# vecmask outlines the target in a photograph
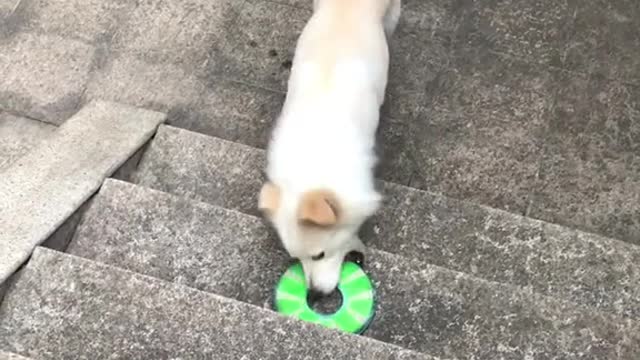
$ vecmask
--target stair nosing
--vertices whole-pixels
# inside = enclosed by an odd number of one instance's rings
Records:
[[[536,224],[551,226],[578,234],[586,234],[590,235],[625,246],[629,246],[640,249],[640,245],[638,245],[609,236],[583,230],[564,225],[535,218],[482,204],[468,200],[454,198],[440,192],[434,192],[427,189],[422,189],[378,178],[374,178],[375,182],[388,186],[398,188],[402,190],[424,194],[443,199],[448,203],[452,203],[459,207],[465,205],[485,210],[494,213],[509,216],[521,220],[529,221]],[[182,132],[218,142],[227,144],[253,152],[258,152],[266,156],[267,150],[239,142],[226,139],[220,137],[166,124],[161,124],[158,129],[158,133],[166,128],[170,131]],[[132,182],[138,185],[138,173],[136,170]],[[143,156],[141,163],[145,160]]]
[[[456,278],[461,276],[466,277],[476,283],[486,284],[525,294],[531,294],[535,296],[540,300],[546,299],[567,305],[581,311],[591,312],[622,320],[626,320],[640,324],[640,320],[632,319],[627,319],[623,316],[619,314],[599,309],[588,305],[577,303],[573,301],[562,297],[538,292],[534,290],[529,286],[524,286],[487,279],[480,276],[434,264],[421,260],[394,253],[381,249],[370,247],[366,250],[370,253],[377,254],[390,258],[397,259],[418,267],[415,271],[420,272],[427,268],[431,268],[439,272],[453,274]],[[261,217],[207,202],[160,190],[144,185],[113,178],[107,178],[104,184],[113,183],[119,183],[136,188],[141,188],[152,193],[154,193],[185,201],[189,203],[210,209],[215,209],[224,213],[233,214],[239,217],[251,219],[255,224],[266,229],[269,225],[265,223]],[[87,259],[80,256],[68,253],[68,255],[75,256],[88,261],[96,262],[137,274],[169,283],[175,283],[153,276],[144,274],[99,261],[100,260]],[[180,285],[206,293],[215,294],[186,285],[178,284]],[[249,304],[259,308],[266,309],[257,305]],[[367,271],[366,262],[363,270]],[[247,303],[243,301],[232,299],[232,300]],[[228,298],[221,295],[215,295],[226,298]],[[82,226],[82,221],[78,227]]]

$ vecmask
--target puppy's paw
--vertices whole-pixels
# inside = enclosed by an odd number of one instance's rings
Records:
[[[364,253],[363,253],[359,251],[351,251],[346,255],[344,260],[353,262],[357,264],[361,267],[364,267],[364,262],[365,264],[364,257]]]

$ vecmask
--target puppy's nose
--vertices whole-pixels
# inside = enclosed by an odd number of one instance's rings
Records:
[[[308,292],[307,299],[307,300],[309,304],[313,304],[325,296],[325,294],[313,288],[310,288]]]
[[[344,260],[346,261],[350,261],[355,263],[362,267],[364,267],[364,255],[362,252],[358,251],[351,251],[345,256]]]

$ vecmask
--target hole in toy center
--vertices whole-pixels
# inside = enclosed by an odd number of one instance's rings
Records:
[[[315,294],[309,293],[307,297],[307,301],[309,305],[315,312],[326,315],[330,315],[335,313],[339,310],[342,305],[343,300],[342,295],[340,291],[336,289],[328,295],[324,296],[318,296]]]

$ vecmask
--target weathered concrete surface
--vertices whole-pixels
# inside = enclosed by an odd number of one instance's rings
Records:
[[[577,359],[581,357],[635,359],[640,355],[640,330],[637,323],[612,316],[598,314],[592,310],[538,295],[515,287],[491,283],[463,274],[373,250],[367,256],[368,270],[376,285],[378,309],[376,318],[366,335],[393,344],[443,357],[503,359],[520,359],[528,357]],[[108,180],[85,215],[68,250],[73,254],[166,280],[180,283],[256,305],[269,306],[273,285],[289,263],[287,256],[279,247],[276,240],[260,219],[114,180]]]
[[[461,25],[456,34],[457,40],[469,45],[488,46],[493,50],[549,66],[561,68],[575,72],[604,76],[614,79],[639,83],[640,77],[640,31],[640,5],[637,1],[629,0],[599,1],[573,1],[559,2],[547,0],[509,0],[497,2],[474,1],[440,2],[448,5],[450,12],[456,14]]]
[[[166,62],[183,65],[192,71],[214,60],[225,49],[236,45],[225,43],[225,37],[237,15],[239,8],[244,2],[233,0],[220,0],[216,1],[198,0],[189,0],[178,2],[167,0],[160,1],[147,1],[139,2],[119,29],[116,34],[111,45],[111,50],[115,52],[123,52],[140,56],[151,62]]]
[[[39,247],[0,308],[0,347],[42,359],[204,359],[335,359],[339,358],[360,359],[429,359],[433,358],[369,339],[337,332],[282,317],[274,313],[243,303],[92,262]]]
[[[18,3],[18,0],[1,0],[0,3],[0,19],[4,19],[3,20],[7,18],[14,12],[16,7]]]
[[[0,360],[30,360],[30,359],[16,354],[7,352],[0,350]]]
[[[603,79],[568,74],[557,80],[565,85],[557,88],[554,94],[557,104],[553,110],[556,115],[549,123],[549,129],[545,137],[543,158],[540,167],[540,183],[535,190],[535,199],[529,215],[537,218],[602,234],[607,234],[640,245],[640,86],[635,86],[609,82]]]
[[[5,39],[0,39],[0,109],[31,118],[55,124],[60,124],[79,109],[82,94],[85,88],[94,53],[94,47],[80,42],[53,35],[40,35],[28,33],[20,33]]]
[[[628,146],[621,151],[601,141],[625,133],[625,124],[638,124],[639,105],[635,102],[640,84],[640,2],[632,0],[596,1],[509,0],[496,2],[469,0],[405,0],[399,27],[391,42],[392,59],[386,103],[380,133],[383,160],[379,175],[387,180],[551,221],[640,244],[640,228],[635,200],[638,196],[637,150]],[[11,70],[11,85],[0,94],[0,107],[11,105],[13,111],[39,119],[59,121],[78,107],[78,95],[84,91],[85,58],[93,58],[93,70],[85,100],[102,98],[170,113],[170,124],[264,148],[272,122],[280,108],[297,35],[310,15],[311,0],[185,1],[65,1],[23,0],[15,13],[17,1],[5,0],[0,7],[1,54],[10,54],[12,64],[29,59]],[[604,131],[582,133],[557,131],[558,123],[569,119],[576,130],[598,121]],[[21,38],[57,38],[25,45]],[[81,46],[96,47],[93,56],[87,56]],[[566,134],[583,140],[560,141]],[[62,52],[63,63],[55,55]],[[78,45],[75,39],[90,43]]]
[[[28,152],[33,147],[43,140],[51,136],[56,129],[55,126],[43,122],[15,116],[5,112],[0,112],[0,171]]]
[[[166,192],[187,196],[194,199],[211,203],[230,209],[235,209],[257,215],[256,194],[265,179],[261,173],[265,167],[263,151],[240,144],[214,138],[169,126],[161,126],[140,163],[137,171],[132,177],[134,182]]]
[[[403,0],[403,15],[401,19],[401,29],[409,29],[416,42],[430,42],[449,49],[456,47],[481,47],[529,61],[581,73],[602,75],[614,79],[639,83],[640,78],[640,59],[640,19],[640,5],[632,0],[598,1],[583,2],[579,1],[557,2],[549,0],[511,0],[495,2],[472,0],[452,1],[442,0]],[[310,10],[312,2],[303,0],[279,0],[276,2]],[[417,49],[422,53],[431,52],[434,46]],[[265,0],[248,0],[252,3],[260,3]]]
[[[531,207],[532,196],[539,182],[538,173],[547,129],[557,115],[555,91],[574,86],[561,80],[575,73],[607,77],[614,80],[629,81],[627,74],[636,71],[640,39],[640,22],[634,17],[623,14],[637,14],[640,6],[629,1],[559,4],[547,1],[514,0],[497,4],[474,1],[406,1],[400,26],[391,43],[392,64],[385,115],[405,121],[385,120],[381,132],[385,158],[380,173],[384,179],[523,214]],[[297,35],[310,14],[310,4],[297,1],[283,1],[296,6],[255,0],[243,8],[236,23],[229,29],[226,42],[235,44],[234,52],[226,57],[225,75],[284,91],[288,70],[281,65],[290,60]],[[588,209],[602,217],[611,216],[622,222],[636,214],[628,210],[616,214],[593,205]],[[605,234],[634,242],[640,237],[627,234],[622,226],[608,229]],[[401,133],[405,141],[395,144],[387,138]],[[590,21],[601,25],[597,31],[588,31]],[[227,138],[225,131],[216,130],[212,134]],[[596,231],[593,227],[581,226],[583,230]],[[563,186],[564,181],[550,185]],[[249,136],[245,143],[253,145]]]
[[[638,171],[630,165],[615,175],[613,190],[608,180],[613,171],[591,161],[583,162],[577,156],[587,153],[589,158],[611,158],[617,152],[614,148],[596,145],[602,142],[598,134],[582,135],[594,143],[557,141],[555,147],[542,146],[557,135],[554,124],[563,119],[566,110],[582,108],[585,112],[573,117],[573,128],[579,128],[595,121],[607,125],[606,138],[626,134],[623,125],[640,123],[635,84],[640,77],[638,57],[640,3],[628,1],[562,3],[516,0],[497,3],[475,1],[447,2],[405,1],[401,24],[391,43],[392,62],[388,97],[380,132],[383,161],[379,174],[384,179],[515,212],[525,214],[640,244],[640,227],[637,223]],[[283,83],[284,73],[275,80],[263,69],[273,68],[272,59],[254,56],[255,65],[239,73],[245,78],[272,86]],[[300,10],[288,10],[286,5],[273,6],[265,17],[281,17],[287,21],[277,32],[293,27],[290,17],[298,14],[300,21],[309,15]],[[618,164],[638,162],[638,152],[627,146],[622,155],[612,161]],[[247,38],[260,36],[264,29],[247,21],[243,28]],[[280,53],[290,53],[294,43],[283,39],[274,48]],[[248,59],[238,55],[238,62],[247,68]],[[594,93],[593,97],[584,100],[579,94]],[[246,18],[254,19],[249,8]],[[566,169],[577,169],[565,176]],[[606,89],[599,96],[596,89]],[[543,176],[547,170],[555,173]]]
[[[105,41],[109,41],[120,24],[135,7],[135,3],[124,0],[112,0],[108,1],[98,0],[73,0],[59,1],[37,0],[23,0],[18,14],[22,21],[18,23],[22,30],[50,34],[54,34],[87,42],[98,43]]]
[[[387,200],[378,215],[363,228],[363,239],[373,247],[494,281],[528,287],[540,293],[556,296],[613,313],[640,319],[640,247],[626,243],[561,227],[430,193],[388,183],[380,183]],[[257,215],[256,197],[264,179],[261,173],[265,163],[264,151],[168,126],[162,126],[133,177],[138,184],[251,214]]]
[[[225,39],[224,43],[230,45],[221,51],[224,62],[216,62],[208,63],[207,71],[209,76],[223,75],[235,77],[244,81],[283,91],[286,87],[293,53],[298,36],[311,14],[309,10],[297,8],[267,1],[260,1],[251,3],[243,6],[235,21],[226,28]]]
[[[425,93],[410,95],[390,93],[390,101],[400,108],[395,115],[391,110],[389,118],[400,116],[396,122],[383,119],[379,132],[382,162],[377,174],[385,180],[442,193],[455,198],[468,200],[522,214],[529,204],[529,197],[535,186],[541,150],[540,140],[545,130],[545,116],[553,100],[551,96],[534,88],[550,86],[554,75],[538,66],[500,57],[485,51],[478,52],[469,50],[450,56],[448,68],[437,73],[433,80],[427,82]],[[393,137],[399,137],[399,141],[393,141]]]
[[[41,142],[37,148],[18,160],[0,174],[0,198],[2,202],[0,209],[0,283],[15,271],[28,257],[36,246],[46,239],[98,189],[104,179],[110,175],[153,135],[157,127],[164,119],[164,114],[108,102],[92,102],[63,124],[50,139]]]
[[[19,0],[0,0],[0,39],[8,36],[15,31],[16,24],[15,13],[16,12],[20,2]]]
[[[530,288],[537,292],[551,295],[609,312],[640,319],[640,247],[628,243],[543,222],[486,207],[473,205],[430,193],[386,183],[382,186],[386,199],[380,212],[363,228],[362,235],[373,247],[496,281]]]
[[[175,65],[149,63],[129,54],[114,56],[99,70],[95,73],[84,99],[104,99],[138,106],[168,113],[168,123],[175,126],[209,134],[224,134],[226,139],[233,141],[237,140],[254,146],[265,147],[268,142],[272,121],[276,118],[285,94],[221,78],[205,78],[192,74]]]

